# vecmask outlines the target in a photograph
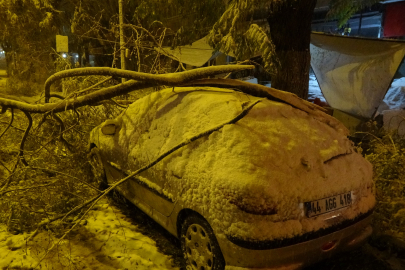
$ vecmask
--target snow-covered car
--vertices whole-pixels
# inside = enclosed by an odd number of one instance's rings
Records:
[[[145,171],[118,186],[118,191],[172,234],[180,239],[187,265],[193,269],[240,269],[255,268],[276,269],[281,266],[293,269],[302,267],[359,245],[371,234],[370,220],[375,201],[372,178],[372,166],[355,149],[344,126],[334,118],[313,107],[302,106],[279,97],[273,100],[253,96],[235,90],[196,86],[170,88],[153,93],[138,100],[131,105],[116,119],[108,120],[93,130],[90,137],[90,147],[95,161],[104,173],[110,185],[152,162],[171,149],[184,142],[185,146],[179,148]],[[235,123],[227,123],[257,101],[248,113]],[[205,134],[196,140],[192,139],[201,134]],[[205,131],[218,127],[210,132]]]

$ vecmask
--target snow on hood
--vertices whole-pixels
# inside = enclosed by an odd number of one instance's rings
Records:
[[[180,197],[185,206],[196,209],[206,217],[218,234],[253,235],[257,238],[270,239],[300,234],[317,229],[324,224],[313,225],[301,220],[301,213],[298,208],[299,203],[322,198],[360,188],[370,184],[372,180],[372,169],[370,164],[357,153],[353,152],[353,145],[344,133],[316,119],[308,113],[283,103],[262,99],[244,118],[188,145],[168,156],[145,174],[149,177],[167,180],[161,182],[164,189]],[[132,104],[125,113],[118,118],[121,123],[121,130],[115,139],[100,136],[100,141],[107,152],[122,153],[122,164],[131,170],[150,162],[169,149],[191,137],[231,119],[241,112],[242,108],[258,98],[234,91],[200,87],[167,89],[150,95]],[[372,199],[350,214],[352,218],[360,212],[365,212],[374,205]],[[277,211],[275,215],[255,215],[246,213],[250,208],[265,212]],[[265,231],[259,226],[252,229],[259,222],[264,222]],[[279,221],[293,222],[289,226],[280,225]]]

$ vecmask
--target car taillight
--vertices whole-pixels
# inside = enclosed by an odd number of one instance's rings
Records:
[[[328,251],[332,250],[335,246],[337,242],[338,241],[330,241],[328,242],[323,244],[321,248],[323,252],[324,251]]]

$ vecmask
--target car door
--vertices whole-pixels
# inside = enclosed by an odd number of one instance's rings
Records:
[[[134,142],[130,145],[135,145],[139,140],[139,144],[147,136],[148,126],[151,123],[147,123],[143,120],[138,120],[134,118],[146,117],[144,114],[132,114],[130,111],[115,119],[106,121],[100,128],[99,141],[106,142],[103,148],[103,162],[105,165],[107,179],[110,184],[123,178],[140,168],[148,164],[147,162],[139,163],[128,161],[133,158],[130,154],[132,149],[124,143],[128,141]],[[169,192],[163,192],[164,184],[164,180],[154,177],[150,169],[125,182],[118,187],[119,191],[128,199],[147,213],[151,213],[154,210],[167,217],[170,215],[175,205],[175,200]],[[134,127],[133,125],[142,122],[143,129]],[[143,106],[140,104],[134,104],[131,106]]]

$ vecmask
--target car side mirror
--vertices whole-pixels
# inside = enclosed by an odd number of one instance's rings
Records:
[[[104,122],[101,128],[101,132],[105,135],[114,135],[119,129],[119,125],[118,121],[114,120],[108,120]]]

